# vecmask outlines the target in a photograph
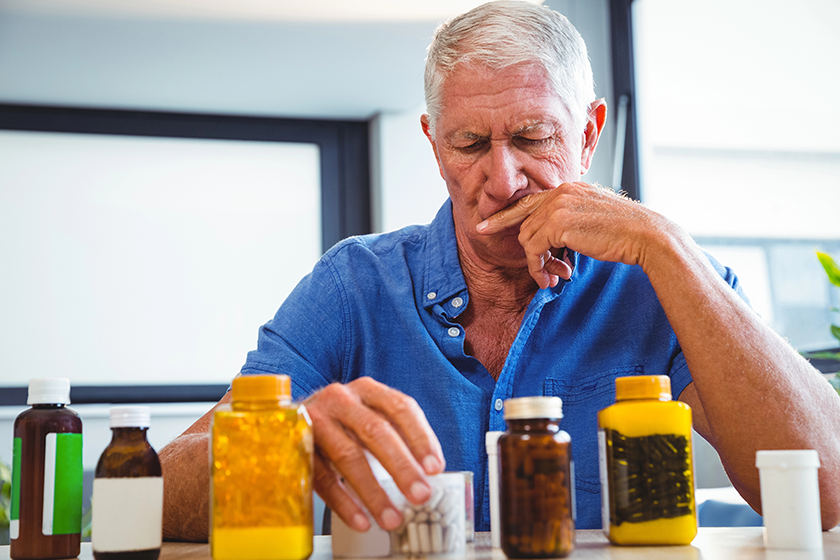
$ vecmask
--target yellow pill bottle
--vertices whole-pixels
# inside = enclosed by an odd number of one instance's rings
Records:
[[[290,377],[283,375],[245,375],[235,378],[232,384],[232,405],[218,408],[213,416],[211,426],[211,496],[210,535],[211,555],[214,560],[304,560],[311,555],[313,548],[312,474],[313,470],[313,440],[311,422],[304,406],[291,402]]]
[[[669,376],[634,376],[616,378],[616,404],[598,412],[599,451],[602,497],[602,527],[611,543],[619,545],[687,545],[694,539],[697,529],[691,440],[692,428],[691,410],[688,405],[672,400]]]

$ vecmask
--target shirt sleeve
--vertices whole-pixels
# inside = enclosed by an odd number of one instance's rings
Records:
[[[311,273],[304,277],[283,303],[271,320],[259,329],[257,349],[249,352],[241,373],[246,374],[273,373],[291,376],[293,399],[300,400],[307,397],[319,389],[341,378],[346,314],[346,302],[328,253],[320,259]]]

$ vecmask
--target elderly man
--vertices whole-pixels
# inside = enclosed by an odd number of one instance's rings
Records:
[[[295,397],[305,401],[313,422],[316,447],[316,491],[349,525],[364,531],[370,524],[344,486],[349,484],[383,529],[396,528],[402,519],[372,475],[362,451],[366,448],[379,458],[411,502],[422,503],[430,494],[425,476],[447,469],[475,472],[477,530],[489,529],[484,433],[504,429],[502,401],[516,396],[555,395],[563,398],[564,428],[572,435],[576,474],[578,528],[600,527],[600,493],[596,438],[596,412],[613,402],[615,377],[638,374],[668,374],[674,394],[692,407],[695,428],[716,447],[737,490],[760,512],[760,495],[754,452],[760,449],[814,448],[819,451],[823,526],[828,529],[840,520],[839,398],[814,369],[759,319],[746,302],[735,275],[706,255],[678,225],[639,204],[606,189],[579,182],[588,169],[606,119],[606,103],[595,99],[591,72],[583,39],[564,17],[544,7],[518,2],[493,2],[440,26],[429,50],[425,77],[428,114],[420,120],[451,196],[430,225],[342,241],[325,255],[260,332],[258,349],[250,353],[241,373],[288,373],[292,378]],[[207,415],[161,452],[166,479],[165,530],[169,538],[206,539],[208,501]]]

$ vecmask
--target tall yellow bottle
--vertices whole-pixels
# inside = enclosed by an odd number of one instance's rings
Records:
[[[313,443],[311,422],[304,406],[291,402],[290,379],[284,375],[248,375],[235,378],[232,385],[232,406],[218,409],[213,415],[211,432],[211,509],[210,534],[211,554],[214,560],[304,560],[311,555],[313,547],[312,473],[313,469]]]
[[[602,520],[604,532],[614,545],[688,545],[697,533],[691,442],[691,408],[686,404],[671,400],[670,378],[666,376],[635,376],[616,379],[616,403],[598,413],[602,503]]]

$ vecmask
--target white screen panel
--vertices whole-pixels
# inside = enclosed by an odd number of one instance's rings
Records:
[[[0,131],[0,321],[0,385],[19,386],[36,376],[67,376],[74,385],[226,383],[239,371],[248,350],[255,347],[258,326],[268,320],[301,277],[309,271],[321,253],[319,152],[317,145],[305,144]]]

